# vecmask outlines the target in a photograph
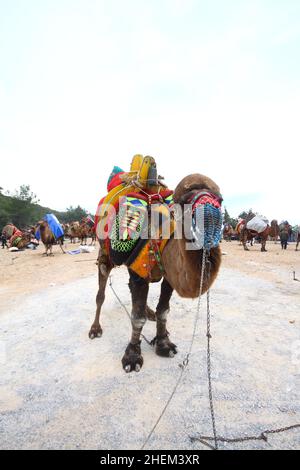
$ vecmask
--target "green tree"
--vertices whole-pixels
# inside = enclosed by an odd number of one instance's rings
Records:
[[[35,204],[39,202],[36,195],[30,190],[30,185],[28,185],[22,184],[18,190],[15,190],[15,192],[12,196],[13,198],[30,203]]]
[[[228,212],[226,207],[225,206],[224,216],[223,214],[224,220],[224,221],[226,224],[230,224],[234,229],[236,227],[238,220],[239,219],[233,218],[231,217]]]
[[[76,221],[80,221],[82,218],[87,217],[88,213],[87,211],[80,206],[78,205],[75,209],[72,205],[68,208],[67,209],[64,218],[65,222],[70,223],[68,222]]]
[[[32,193],[29,185],[23,184],[9,197],[9,212],[4,216],[8,216],[10,222],[11,222],[19,228],[23,228],[27,226],[36,222],[35,218],[36,216],[36,205],[38,201],[36,194]]]
[[[252,209],[249,209],[246,213],[246,211],[241,212],[238,217],[244,219],[246,219],[251,212],[252,214]]]

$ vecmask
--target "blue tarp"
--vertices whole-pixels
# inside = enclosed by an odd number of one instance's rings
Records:
[[[64,235],[64,231],[56,216],[53,214],[46,214],[46,216],[42,219],[48,223],[51,231],[55,237],[56,238],[58,238]],[[40,233],[39,229],[36,233],[36,237],[39,241],[40,237]]]

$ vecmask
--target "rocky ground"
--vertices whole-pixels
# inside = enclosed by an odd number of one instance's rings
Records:
[[[0,447],[5,449],[140,449],[171,393],[181,370],[179,366],[189,349],[197,305],[196,301],[180,299],[176,294],[172,299],[168,329],[180,352],[172,359],[157,357],[150,346],[143,342],[144,365],[140,373],[124,374],[120,362],[130,334],[130,322],[108,286],[102,317],[103,335],[101,339],[89,340],[88,331],[94,315],[97,284],[96,252],[72,256],[61,254],[57,246],[54,257],[42,257],[42,248],[12,254],[0,249],[1,282],[0,291]],[[268,243],[268,253],[261,253],[257,244],[246,253],[237,242],[222,242],[223,262],[220,274],[211,292],[212,365],[217,434],[233,437],[243,435],[258,435],[261,431],[300,423],[300,282],[293,280],[294,276],[300,280],[300,252],[296,252],[292,243],[284,253],[278,244]],[[199,326],[190,360],[179,389],[145,448],[152,449],[205,449],[201,442],[191,442],[190,436],[211,433],[206,370],[206,311],[203,297]],[[300,449],[300,428],[270,436],[268,442],[250,441],[240,444],[219,443],[221,448],[248,449]],[[113,285],[124,302],[130,308],[126,269],[120,268],[113,272]],[[154,307],[158,297],[159,285],[152,285],[149,305]],[[147,322],[144,334],[150,339],[155,335],[155,323]]]

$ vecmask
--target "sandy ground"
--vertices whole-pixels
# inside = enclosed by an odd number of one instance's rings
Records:
[[[1,284],[0,291],[0,447],[4,449],[136,449],[142,446],[174,387],[180,370],[179,366],[189,349],[197,302],[173,296],[168,328],[179,350],[174,359],[161,358],[143,341],[144,367],[140,373],[124,374],[120,362],[130,334],[129,320],[108,287],[102,315],[103,338],[90,341],[87,335],[94,313],[97,284],[96,251],[90,254],[63,255],[57,246],[54,250],[55,256],[46,258],[41,247],[37,250],[12,253],[0,249]],[[300,282],[293,280],[293,271],[300,280],[300,252],[294,252],[295,245],[290,244],[286,252],[282,252],[279,244],[268,243],[268,253],[261,253],[258,244],[245,253],[238,242],[222,242],[222,248],[225,253],[220,274],[211,292],[213,380],[217,434],[233,437],[247,434],[256,435],[265,429],[276,428],[300,423]],[[207,395],[205,317],[205,305],[203,300],[200,321],[192,356],[176,394],[146,447],[152,449],[203,449],[201,442],[191,442],[189,436],[212,433]],[[220,448],[251,449],[300,449],[300,429],[270,436],[268,442],[254,441],[238,444],[220,444]],[[130,309],[126,270],[121,268],[113,271],[113,286]],[[159,285],[152,285],[148,304],[154,307],[158,297]],[[148,321],[143,331],[150,340],[155,334],[155,324]]]

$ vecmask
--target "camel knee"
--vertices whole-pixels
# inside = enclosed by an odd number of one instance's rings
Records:
[[[131,321],[133,329],[138,330],[142,330],[147,320],[146,313],[146,311],[145,310],[141,311],[132,311],[131,316]]]
[[[167,320],[168,315],[170,311],[169,307],[161,311],[156,312],[157,321],[164,322],[168,321]]]

